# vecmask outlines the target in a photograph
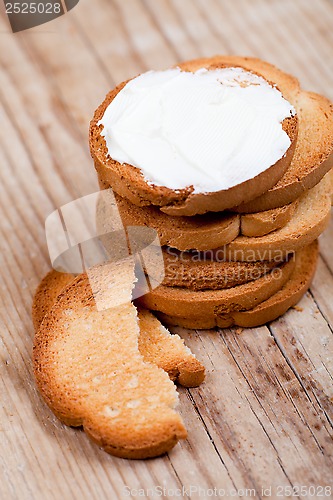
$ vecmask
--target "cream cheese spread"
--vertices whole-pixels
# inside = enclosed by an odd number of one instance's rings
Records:
[[[193,185],[195,193],[213,192],[230,188],[256,176],[266,170],[284,156],[290,145],[290,139],[282,127],[283,120],[296,114],[293,106],[282,96],[281,92],[261,77],[238,67],[211,70],[201,69],[194,73],[182,71],[178,68],[164,71],[149,71],[129,81],[108,106],[98,124],[104,125],[101,133],[104,137],[110,157],[121,163],[127,163],[139,168],[147,182],[177,190]]]

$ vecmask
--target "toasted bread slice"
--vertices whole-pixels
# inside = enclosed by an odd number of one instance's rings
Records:
[[[295,264],[294,259],[291,259],[260,278],[254,281],[228,289],[218,290],[193,291],[186,288],[159,286],[145,295],[137,299],[136,302],[140,306],[172,316],[200,317],[210,321],[213,325],[222,316],[234,311],[251,309],[277,292],[288,280],[293,270]]]
[[[240,232],[243,236],[254,237],[263,236],[283,227],[290,221],[295,211],[297,204],[297,200],[282,207],[260,212],[246,214],[242,214],[240,218]]]
[[[125,226],[136,225],[142,225],[154,228],[159,235],[161,244],[170,246],[182,251],[193,249],[201,251],[216,249],[220,256],[224,255],[223,260],[243,261],[284,260],[289,253],[308,245],[317,238],[327,226],[330,216],[333,171],[329,171],[317,185],[303,194],[301,198],[284,207],[251,214],[242,214],[239,219],[234,219],[232,215],[216,214],[209,214],[193,217],[184,217],[166,216],[154,207],[137,207],[121,197],[116,196],[118,208]],[[231,239],[230,243],[226,243],[217,249],[217,242]],[[227,231],[224,225],[227,219],[229,225]],[[223,230],[219,233],[219,221]]]
[[[32,310],[32,318],[35,332],[37,332],[44,318],[55,302],[60,293],[67,285],[73,281],[74,277],[73,275],[69,273],[59,272],[55,270],[52,270],[46,274],[38,286],[33,299]]]
[[[313,276],[315,272],[318,254],[318,245],[316,241],[309,246],[301,250],[296,253],[296,265],[289,279],[279,291],[266,300],[249,310],[235,311],[231,313],[215,317],[195,316],[191,315],[187,316],[172,316],[162,313],[158,313],[159,318],[166,324],[193,329],[208,329],[218,326],[224,328],[233,326],[250,327],[248,328],[259,326],[274,320],[285,313],[289,308],[295,306],[310,286]]]
[[[118,208],[124,226],[131,226],[140,225],[153,228],[157,231],[160,240],[160,244],[172,247],[182,251],[191,250],[207,250],[228,244],[240,234],[256,237],[264,235],[283,227],[292,217],[296,207],[297,201],[284,207],[258,213],[237,215],[229,212],[211,212],[206,214],[189,217],[183,216],[168,216],[156,207],[151,206],[145,207],[138,207],[125,198],[115,195]],[[106,215],[99,204],[99,216],[101,224]],[[102,189],[108,189],[105,183],[99,182]]]
[[[139,337],[139,350],[145,361],[148,361],[165,370],[169,375],[172,380],[186,387],[193,387],[199,385],[204,380],[205,374],[205,368],[195,357],[191,352],[189,348],[185,346],[184,341],[177,335],[170,334],[151,312],[142,309],[138,311],[138,316],[140,332]],[[32,312],[34,327],[37,332],[42,321],[51,309],[60,294],[65,287],[74,280],[74,276],[68,273],[63,273],[51,270],[43,279],[37,289],[33,302]]]
[[[211,65],[212,68],[218,67],[222,62],[231,66],[236,66],[238,65],[250,71],[253,71],[263,76],[267,80],[276,83],[279,89],[285,98],[293,104],[297,95],[301,91],[299,82],[297,78],[284,72],[272,64],[257,58],[233,55],[229,55],[218,56],[220,55],[212,57],[213,61]],[[211,61],[211,58],[203,58],[201,64],[207,64]],[[191,65],[191,60],[187,64]]]
[[[298,198],[305,192],[315,186],[333,166],[333,104],[323,96],[310,92],[302,91],[293,103],[297,111],[299,119],[299,129],[295,152],[289,167],[285,173],[275,185],[255,200],[242,204],[233,210],[242,213],[258,212],[282,206],[290,203]]]
[[[43,321],[35,337],[33,356],[35,378],[39,389],[47,403],[60,420],[71,426],[82,426],[91,439],[109,453],[123,458],[145,458],[159,455],[169,450],[181,439],[186,437],[186,431],[180,415],[176,412],[177,394],[175,387],[166,372],[149,362],[145,362],[138,349],[139,329],[136,309],[130,301],[135,278],[133,261],[129,259],[119,264],[99,266],[89,271],[90,283],[86,275],[80,275],[65,288]],[[108,304],[111,308],[104,310],[97,310],[90,285],[91,281],[99,304]]]
[[[222,260],[214,260],[214,251],[206,251],[201,253],[193,252],[179,252],[176,250],[168,247],[163,249],[163,254],[165,269],[165,276],[161,285],[185,288],[195,291],[210,289],[211,290],[219,290],[231,288],[252,281],[256,280],[280,266],[283,260],[250,262],[226,262]]]
[[[184,340],[176,334],[171,335],[168,331],[150,311],[143,309],[139,309],[138,314],[140,331],[139,342],[139,349],[145,360],[157,365],[169,374],[171,379],[186,387],[195,387],[201,384],[205,376],[205,370],[202,364],[197,360],[188,347],[185,346]]]
[[[139,206],[152,205],[160,206],[163,211],[170,215],[192,215],[201,214],[211,211],[220,211],[229,209],[233,206],[239,205],[257,197],[275,184],[282,176],[288,167],[293,156],[296,143],[298,124],[297,115],[285,119],[282,124],[283,129],[289,136],[291,144],[284,156],[263,172],[251,179],[225,190],[206,193],[194,193],[193,185],[183,189],[175,190],[162,186],[157,186],[146,181],[140,169],[128,164],[122,164],[110,158],[104,138],[101,134],[101,126],[96,125],[104,114],[107,107],[127,82],[123,82],[108,94],[103,102],[96,111],[90,125],[90,149],[98,176],[105,182],[113,188],[115,192]],[[249,67],[249,60],[245,58],[237,58],[231,59],[220,56],[211,58],[188,61],[178,65],[184,71],[195,71],[201,68],[213,69],[230,66],[238,66],[256,73],[256,69]],[[298,92],[298,84],[296,80],[266,63],[261,62],[265,70],[265,76],[261,70],[263,68],[258,64],[260,75],[283,90],[293,83],[294,93]]]
[[[213,213],[189,217],[182,217],[168,216],[156,207],[152,206],[140,207],[115,193],[115,197],[120,215],[124,226],[144,226],[152,228],[157,231],[161,245],[167,245],[182,250],[196,249],[201,250],[206,250],[229,243],[239,235],[240,217],[238,214],[225,213]],[[104,219],[109,217],[108,212],[103,205],[105,201],[102,197],[97,206],[97,223],[100,228],[109,227],[110,222]],[[101,189],[109,189],[108,185],[100,180],[100,185]]]
[[[243,236],[239,236],[229,244],[219,250],[221,257],[223,256],[224,260],[271,260],[277,258],[282,259],[288,254],[306,246],[319,237],[329,223],[331,210],[332,177],[333,172],[329,172],[316,186],[307,192],[300,198],[293,215],[289,222],[280,229],[269,234],[261,237],[252,238]]]

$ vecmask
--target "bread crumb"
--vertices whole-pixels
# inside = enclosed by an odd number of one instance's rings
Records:
[[[119,415],[120,414],[120,410],[116,408],[113,408],[109,406],[105,406],[104,409],[104,414],[109,417],[115,417]]]
[[[299,312],[303,312],[304,309],[301,307],[296,305],[292,307],[293,309]]]
[[[242,333],[244,329],[240,327],[236,329],[235,332],[237,335],[241,334]]]
[[[127,388],[134,388],[138,387],[139,383],[138,378],[137,376],[133,376],[129,382],[127,384]]]
[[[138,407],[139,405],[140,407],[141,402],[138,400],[132,400],[128,402],[127,405],[128,408],[132,408],[133,409]]]

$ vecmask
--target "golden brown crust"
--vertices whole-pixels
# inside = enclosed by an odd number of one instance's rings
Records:
[[[58,299],[44,319],[35,337],[33,353],[34,371],[38,387],[46,402],[58,417],[67,425],[82,426],[89,436],[109,453],[126,458],[146,458],[167,452],[178,440],[186,437],[186,431],[179,415],[174,409],[177,401],[177,395],[173,384],[163,370],[152,364],[144,361],[138,349],[139,330],[135,307],[129,302],[117,304],[119,295],[130,298],[134,277],[132,261],[129,265],[123,262],[120,268],[118,263],[112,273],[111,265],[95,267],[90,278],[94,285],[99,300],[113,306],[109,309],[97,311],[87,275],[79,275],[63,290]]]
[[[206,290],[206,289],[215,290],[227,289],[256,280],[268,273],[281,264],[283,260],[279,260],[248,262],[237,262],[218,260],[214,260],[214,251],[196,252],[180,252],[171,248],[164,248],[163,253],[165,272],[165,276],[161,284],[165,286],[186,288],[193,291]]]
[[[210,245],[212,249],[218,254],[219,260],[244,262],[271,261],[276,259],[280,262],[285,259],[288,254],[308,245],[317,238],[325,229],[330,219],[333,169],[313,188],[305,193],[293,204],[283,208],[244,216],[244,220],[249,219],[248,229],[254,226],[254,231],[259,233],[262,225],[267,232],[272,217],[277,216],[279,227],[281,222],[285,222],[285,224],[271,232],[262,236],[248,236],[240,235],[233,239],[230,243],[217,248],[215,244]],[[168,230],[168,222],[158,224],[159,218],[146,218],[137,220],[137,224],[144,224],[156,229],[164,243],[165,234]],[[197,246],[206,252],[206,247],[204,237],[200,238],[201,227],[199,225]],[[192,246],[185,243],[186,227],[184,224],[181,237],[183,242],[180,246]],[[135,208],[135,212],[143,210],[146,214],[151,213],[149,208]],[[124,223],[134,223],[134,218],[127,218],[124,213]],[[211,244],[215,230],[213,222],[209,243]],[[176,225],[177,217],[172,223],[173,227],[181,230],[181,225]],[[187,227],[190,227],[194,235],[191,241],[194,242],[195,234],[190,222]],[[173,243],[177,244],[176,238],[177,232],[174,228],[175,236]],[[217,214],[212,214],[213,218],[219,219]],[[209,219],[209,214],[200,217]],[[175,273],[171,266],[172,273],[170,279]],[[208,278],[211,273],[207,267]],[[223,283],[220,278],[217,283]],[[201,235],[205,234],[205,227]],[[218,278],[220,274],[216,268]],[[191,271],[196,275],[192,267]],[[185,280],[187,273],[185,268]],[[284,219],[289,219],[286,223]]]
[[[296,202],[287,206],[254,214],[236,214],[228,212],[211,212],[206,214],[189,217],[185,216],[173,216],[165,214],[155,206],[139,207],[115,193],[116,202],[124,227],[140,225],[155,229],[159,237],[160,244],[172,247],[182,251],[191,250],[208,250],[228,244],[236,238],[240,233],[247,236],[262,236],[283,227],[291,218],[296,206]],[[103,207],[104,200],[102,198],[98,204],[97,224],[102,228],[109,226],[108,213]],[[99,182],[101,189],[109,189],[108,185],[100,180]]]
[[[239,235],[240,218],[237,214],[233,214],[225,212],[219,213],[212,213],[190,217],[180,216],[170,216],[164,213],[155,206],[139,207],[126,199],[116,195],[117,204],[124,226],[138,225],[142,225],[156,229],[160,240],[160,244],[170,246],[182,250],[188,250],[193,249],[202,250],[206,250],[220,246],[229,243]]]
[[[165,323],[171,325],[179,326],[192,329],[209,329],[216,326],[224,328],[234,326],[238,326],[250,328],[258,326],[274,320],[286,312],[289,308],[294,306],[301,298],[310,286],[313,276],[315,272],[318,254],[318,244],[316,240],[309,246],[297,252],[296,257],[296,264],[294,270],[289,279],[283,287],[268,299],[262,302],[252,309],[245,311],[238,311],[216,318],[187,316],[174,316],[158,313],[159,318]]]
[[[123,82],[108,94],[103,102],[96,111],[90,125],[90,149],[98,176],[109,185],[120,195],[127,198],[133,203],[139,206],[143,206],[153,204],[161,207],[164,212],[170,215],[192,215],[201,214],[211,211],[222,211],[255,198],[266,191],[278,181],[289,166],[295,147],[298,128],[298,120],[297,116],[285,119],[282,124],[284,129],[290,137],[291,144],[285,155],[272,166],[252,179],[226,190],[208,193],[193,193],[193,187],[179,190],[175,190],[147,183],[139,169],[129,164],[121,164],[109,157],[105,140],[100,134],[101,126],[96,125],[102,117],[106,108],[127,82]],[[194,71],[202,67],[211,68],[231,66],[243,67],[261,75],[281,88],[286,80],[294,83],[294,93],[298,92],[298,82],[286,75],[272,66],[273,81],[268,75],[269,63],[262,63],[266,70],[267,75],[263,75],[254,68],[249,67],[247,58],[225,58],[221,56],[207,59],[200,59],[187,62],[177,65],[186,71]]]
[[[145,360],[157,365],[169,374],[170,378],[175,381],[186,387],[196,387],[202,383],[205,377],[205,368],[195,357],[185,345],[184,340],[175,334],[171,335],[159,321],[150,311],[143,309],[139,309],[138,314],[140,331],[139,342],[139,349]]]
[[[68,284],[73,280],[73,275],[69,273],[64,273],[53,270],[46,274],[38,286],[34,296],[32,307],[32,318],[35,331],[37,331],[43,319],[54,303],[60,293],[64,288]]]
[[[278,182],[264,194],[252,201],[234,208],[236,212],[245,213],[257,212],[283,206],[295,200],[318,183],[328,171],[333,168],[333,104],[323,96],[310,92],[302,91],[297,97],[295,103],[299,119],[299,131],[294,156],[288,169]]]
[[[264,236],[255,238],[240,236],[224,247],[220,249],[216,250],[226,260],[271,260],[275,258],[283,259],[288,254],[306,246],[318,238],[328,225],[330,219],[331,209],[332,177],[333,171],[327,173],[323,179],[314,187],[308,191],[299,199],[293,215],[289,222],[284,226],[278,230]]]
[[[177,335],[170,334],[150,311],[142,309],[138,311],[138,316],[140,332],[139,337],[139,350],[144,360],[152,363],[166,371],[171,379],[186,387],[195,387],[203,382],[205,375],[205,368],[195,357],[184,343],[184,340]],[[34,312],[34,323],[35,329],[37,332],[43,319],[51,309],[60,294],[68,284],[74,280],[74,275],[67,274],[51,270],[42,280],[35,294],[33,310]]]
[[[211,321],[237,310],[245,310],[253,308],[255,305],[265,300],[278,291],[286,282],[289,278],[294,268],[294,260],[292,258],[287,262],[282,264],[257,280],[231,288],[222,290],[215,290],[193,291],[186,288],[159,286],[145,295],[137,299],[136,302],[140,306],[172,316],[184,316],[191,317],[210,318]]]
[[[281,207],[261,212],[242,214],[240,218],[240,224],[241,226],[240,231],[243,236],[256,237],[262,236],[281,228],[287,224],[291,219],[295,211],[297,204],[297,200],[287,205]]]

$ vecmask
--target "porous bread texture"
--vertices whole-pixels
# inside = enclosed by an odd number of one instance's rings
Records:
[[[255,214],[245,214],[241,216],[228,212],[211,212],[206,214],[189,217],[183,216],[170,216],[153,206],[139,207],[115,193],[115,198],[122,221],[125,227],[138,225],[152,228],[157,231],[161,245],[169,246],[182,251],[191,250],[207,250],[228,244],[236,238],[240,233],[247,236],[260,236],[278,229],[287,223],[291,218],[295,210],[296,202],[285,207]],[[101,197],[97,209],[97,223],[100,228],[110,227],[109,214],[105,205],[105,200]],[[100,189],[107,189],[110,187],[100,180]]]
[[[143,355],[145,360],[155,364],[168,373],[170,378],[175,381],[186,387],[196,387],[201,384],[205,377],[205,370],[202,364],[197,360],[188,347],[185,346],[183,339],[176,334],[171,335],[168,331],[150,311],[143,309],[139,309],[138,314],[140,331],[139,342],[139,350]]]
[[[166,324],[192,329],[209,329],[216,326],[226,328],[233,326],[238,326],[248,328],[259,326],[274,320],[285,313],[288,309],[296,305],[301,298],[309,288],[316,269],[316,265],[318,256],[318,243],[315,241],[305,248],[300,250],[296,253],[295,267],[290,278],[284,285],[284,286],[268,299],[260,303],[252,309],[234,312],[216,317],[198,316],[191,315],[187,316],[173,316],[162,313],[158,313],[159,318]]]
[[[91,439],[109,453],[123,458],[145,458],[159,455],[171,449],[179,440],[186,437],[186,431],[180,415],[176,412],[177,394],[175,387],[166,372],[149,362],[145,362],[138,348],[139,329],[136,309],[130,301],[134,280],[134,266],[132,260],[128,259],[115,267],[110,275],[110,265],[96,267],[90,277],[99,300],[115,306],[110,309],[97,311],[87,276],[81,275],[67,286],[44,319],[35,337],[33,353],[34,371],[38,387],[45,400],[59,419],[69,426],[82,426]],[[119,303],[119,296],[126,298],[127,302]]]
[[[295,264],[293,258],[258,279],[250,282],[227,289],[194,291],[186,288],[172,287],[161,285],[135,300],[135,303],[140,306],[172,316],[176,316],[197,317],[209,319],[215,324],[219,317],[234,311],[251,309],[261,302],[265,300],[278,291],[288,280],[293,270]]]
[[[220,249],[216,250],[224,260],[232,260],[236,261],[245,260],[271,260],[277,258],[282,258],[292,252],[294,252],[308,245],[320,236],[329,223],[331,211],[332,179],[333,172],[329,171],[317,185],[307,192],[299,199],[293,215],[289,222],[284,226],[278,230],[264,236],[254,238],[242,236],[238,237],[229,244]]]
[[[127,81],[119,85],[107,95],[104,101],[96,110],[90,125],[90,149],[98,175],[101,179],[112,187],[114,191],[139,206],[152,205],[160,206],[162,211],[170,215],[193,215],[225,210],[255,198],[265,192],[279,180],[288,167],[295,149],[298,126],[298,120],[297,115],[285,119],[281,125],[290,138],[291,144],[284,156],[273,165],[255,177],[228,189],[215,192],[201,193],[194,193],[193,186],[178,190],[173,190],[163,186],[157,186],[146,181],[140,169],[128,164],[121,164],[109,156],[105,140],[101,133],[102,126],[97,124],[104,114],[107,107],[121,89],[126,85]],[[212,58],[192,60],[177,65],[184,71],[195,71],[203,67],[213,69],[233,66],[242,67],[258,74],[277,86],[281,91],[293,82],[295,94],[298,90],[298,83],[291,77],[271,66],[272,72],[270,77],[269,70],[270,65],[263,63],[266,71],[265,75],[254,68],[249,68],[248,59],[239,57],[232,60],[227,57],[217,56]]]
[[[138,311],[138,318],[140,331],[138,344],[139,350],[145,361],[148,361],[163,369],[167,372],[172,380],[186,387],[193,387],[201,384],[205,377],[205,367],[196,359],[194,355],[179,336],[170,333],[151,312],[142,309]],[[38,287],[33,300],[32,313],[35,330],[37,332],[45,316],[51,309],[60,294],[69,283],[73,282],[74,276],[68,273],[59,272],[55,270],[51,270],[43,279]]]
[[[283,206],[299,198],[302,194],[316,185],[333,166],[333,104],[323,96],[310,92],[302,91],[293,102],[299,118],[299,128],[295,151],[289,167],[279,181],[271,188],[259,197],[251,201],[234,208],[233,210],[242,213],[257,212]]]

